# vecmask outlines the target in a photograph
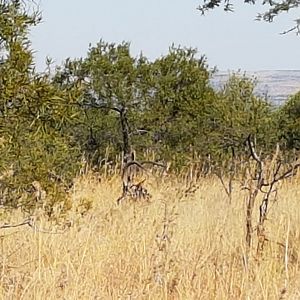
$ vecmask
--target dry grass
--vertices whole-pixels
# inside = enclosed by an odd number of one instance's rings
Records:
[[[66,232],[57,234],[38,232],[29,227],[1,230],[0,287],[0,299],[300,299],[300,214],[299,203],[300,191],[296,182],[287,183],[279,189],[279,202],[272,207],[267,224],[267,235],[270,240],[265,248],[263,256],[257,259],[254,248],[247,269],[245,265],[244,216],[245,212],[243,192],[236,188],[231,206],[228,205],[227,197],[218,180],[212,179],[204,179],[200,181],[198,190],[193,194],[183,197],[177,179],[167,179],[158,183],[153,181],[149,188],[153,195],[152,202],[148,204],[134,203],[124,203],[119,207],[114,203],[121,192],[119,179],[115,177],[99,182],[92,177],[87,176],[77,182],[72,195],[73,203],[92,201],[93,208],[81,218],[79,209],[72,211],[68,217],[73,224]],[[42,229],[50,226],[41,216],[37,222]],[[17,222],[22,217],[15,215],[13,221]]]

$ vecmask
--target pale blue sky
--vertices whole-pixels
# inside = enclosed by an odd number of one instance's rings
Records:
[[[132,54],[137,55],[141,50],[148,58],[153,59],[167,53],[168,49],[171,44],[197,48],[200,54],[205,54],[211,67],[217,66],[218,70],[235,70],[240,69],[244,71],[263,70],[300,69],[300,37],[293,34],[279,35],[280,32],[293,26],[292,20],[298,18],[299,11],[292,14],[283,14],[276,22],[271,24],[254,21],[257,12],[262,11],[261,7],[245,5],[236,6],[236,13],[225,13],[221,9],[208,13],[204,18],[196,8],[201,1],[193,0],[84,0],[41,0],[40,5],[43,15],[43,23],[33,30],[31,36],[38,69],[43,70],[46,55],[52,57],[56,64],[60,64],[66,57],[81,57],[86,55],[89,43],[96,44],[101,38],[108,42],[118,42],[127,41],[131,42]]]

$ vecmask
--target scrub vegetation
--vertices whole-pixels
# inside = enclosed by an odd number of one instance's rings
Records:
[[[214,71],[196,49],[171,46],[167,54],[150,62],[143,54],[132,56],[129,43],[113,44],[101,40],[95,45],[90,45],[86,57],[66,60],[62,65],[53,67],[49,58],[45,72],[36,72],[29,35],[30,29],[42,20],[32,1],[0,0],[0,227],[1,257],[0,296],[5,299],[261,299],[299,299],[299,245],[298,182],[300,127],[300,93],[293,95],[280,107],[273,106],[271,100],[254,95],[255,78],[248,78],[240,74],[233,74],[221,90],[215,90],[210,83]]]

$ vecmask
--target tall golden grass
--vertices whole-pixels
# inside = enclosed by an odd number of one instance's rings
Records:
[[[0,245],[1,249],[0,268],[1,275],[0,286],[0,299],[300,299],[300,189],[295,181],[287,182],[279,188],[278,202],[272,205],[267,223],[267,242],[262,256],[256,257],[255,242],[247,264],[245,254],[245,193],[236,184],[230,206],[222,186],[217,179],[209,178],[199,179],[197,191],[185,194],[179,179],[173,178],[148,181],[148,187],[153,196],[151,203],[133,203],[128,201],[117,207],[116,200],[121,192],[121,182],[117,176],[100,180],[90,174],[78,179],[70,196],[74,205],[67,218],[71,225],[67,230],[62,230],[45,219],[42,214],[36,216],[36,223],[39,229],[26,226],[1,230]],[[10,222],[17,223],[22,219],[22,214],[15,213]],[[87,213],[84,206],[90,203],[92,207]]]

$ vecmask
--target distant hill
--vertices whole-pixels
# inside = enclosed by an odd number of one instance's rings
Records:
[[[274,104],[279,105],[283,103],[289,96],[294,94],[300,90],[300,70],[281,70],[269,71],[264,71],[246,72],[246,75],[250,77],[256,77],[258,81],[258,84],[256,88],[256,93],[263,96],[267,95]],[[212,80],[213,87],[220,88],[227,80],[229,76],[230,72],[219,71],[215,75]]]

